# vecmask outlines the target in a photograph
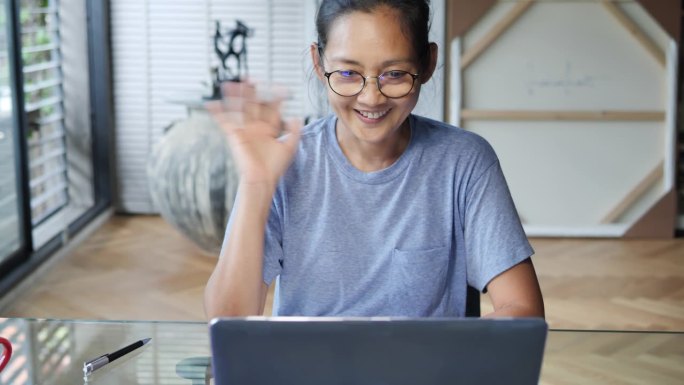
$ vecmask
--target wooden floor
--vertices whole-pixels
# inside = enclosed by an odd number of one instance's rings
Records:
[[[202,301],[203,289],[216,261],[215,257],[204,253],[157,216],[116,216],[47,273],[38,279],[10,305],[0,311],[0,317],[70,318],[87,319],[204,320]],[[537,254],[533,257],[544,295],[548,322],[552,328],[589,329],[684,330],[684,239],[663,240],[541,239],[532,239]],[[483,297],[483,313],[492,308]]]

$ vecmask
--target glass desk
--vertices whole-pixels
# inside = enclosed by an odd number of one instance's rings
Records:
[[[101,321],[44,320],[0,318],[0,335],[10,340],[14,347],[14,353],[8,365],[0,375],[0,384],[24,385],[35,384],[185,384],[210,384],[208,325],[204,323],[189,322]],[[569,331],[552,330],[548,334],[540,384],[682,384],[684,380],[684,333],[668,332]],[[103,367],[84,379],[82,370],[84,361],[115,350],[137,340],[149,337],[153,339],[151,343]]]

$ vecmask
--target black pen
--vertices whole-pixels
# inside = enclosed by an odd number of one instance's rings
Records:
[[[137,341],[127,346],[112,353],[102,355],[92,360],[88,361],[84,363],[83,371],[86,376],[90,374],[94,371],[111,362],[143,346],[149,342],[152,338],[145,338],[145,339]]]

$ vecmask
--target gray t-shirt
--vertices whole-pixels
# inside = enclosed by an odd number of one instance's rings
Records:
[[[273,315],[406,316],[464,316],[467,283],[482,291],[492,278],[529,257],[533,252],[522,227],[497,158],[491,146],[478,135],[443,123],[414,115],[410,115],[411,139],[405,151],[396,162],[386,169],[370,173],[359,171],[345,157],[336,139],[335,131],[336,117],[332,115],[310,124],[304,129],[298,151],[292,164],[281,180],[275,193],[266,231],[263,279],[267,284],[279,275]]]

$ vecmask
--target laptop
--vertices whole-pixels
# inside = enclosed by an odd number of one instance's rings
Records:
[[[548,326],[543,319],[407,318],[248,317],[244,318],[218,318],[211,321],[210,332],[214,385],[250,384],[257,385],[291,384],[304,385],[409,385],[482,384],[538,384]]]

